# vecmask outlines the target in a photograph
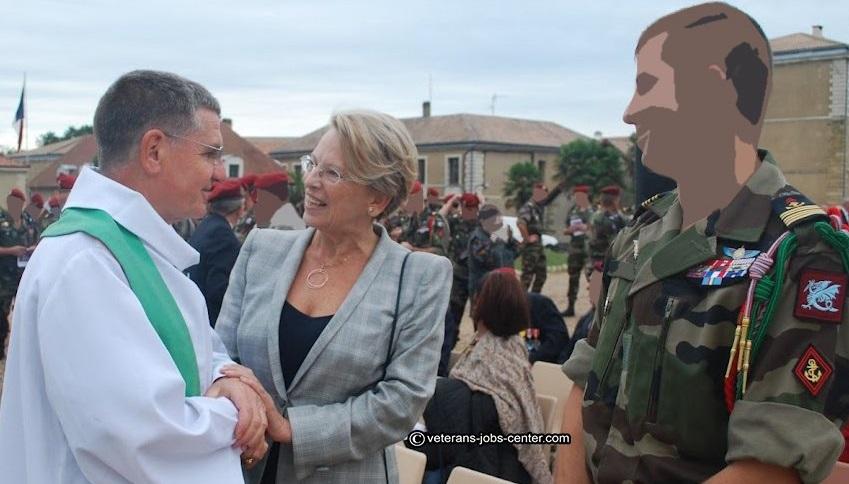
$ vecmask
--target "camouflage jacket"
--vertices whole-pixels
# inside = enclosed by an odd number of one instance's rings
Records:
[[[5,298],[9,294],[14,294],[16,290],[22,271],[18,266],[17,256],[7,255],[5,256],[0,256],[0,298]],[[28,246],[26,238],[26,230],[23,226],[23,220],[20,227],[15,228],[13,220],[6,210],[0,209],[0,247]]]
[[[462,217],[454,215],[448,219],[451,237],[449,244],[449,255],[452,261],[455,265],[455,272],[458,266],[463,267],[467,267],[469,240],[477,225],[477,221],[473,220],[464,220]]]
[[[507,242],[500,240],[493,241],[490,235],[478,224],[471,236],[468,243],[469,291],[473,294],[478,292],[482,280],[486,273],[492,270],[503,267],[513,267],[518,249],[518,242],[512,238]]]
[[[543,230],[543,207],[532,200],[530,200],[522,206],[518,212],[517,223],[524,223],[527,227],[528,234],[532,234],[541,235]]]
[[[682,231],[682,209],[675,191],[650,202],[616,238],[606,261],[603,292],[588,337],[578,342],[571,358],[563,365],[564,372],[585,391],[582,414],[588,468],[596,482],[669,482],[704,481],[731,462],[749,458],[797,470],[804,482],[818,482],[828,474],[843,445],[838,426],[849,413],[849,332],[841,299],[836,311],[837,323],[814,318],[803,319],[796,315],[804,304],[802,284],[814,269],[834,280],[844,277],[840,256],[815,233],[812,222],[823,212],[788,185],[770,157],[762,151],[765,160],[729,205]],[[708,261],[726,258],[728,247],[738,252],[765,251],[791,225],[799,246],[786,265],[786,276],[778,287],[781,299],[758,355],[752,361],[746,393],[729,414],[724,401],[723,384],[738,315],[747,291],[748,277],[701,278],[699,270]],[[818,367],[830,369],[813,392],[798,367],[805,365],[812,347]]]
[[[396,211],[385,219],[383,224],[389,234],[391,234],[395,229],[400,228],[401,232],[398,242],[402,242],[406,240],[409,233],[411,218],[403,208]]]
[[[624,217],[618,212],[610,212],[599,210],[590,218],[590,234],[588,242],[589,254],[592,259],[603,259],[607,250],[617,234],[626,224]]]
[[[449,242],[451,234],[448,222],[442,215],[437,212],[433,212],[423,211],[410,226],[405,240],[415,247],[420,248],[431,248],[436,249],[436,254],[448,257]]]
[[[589,208],[583,209],[574,204],[566,214],[565,225],[568,227],[575,223],[581,222],[589,228],[593,215],[593,211]],[[575,232],[570,236],[569,253],[587,253],[587,248],[586,244],[587,238],[587,232]]]

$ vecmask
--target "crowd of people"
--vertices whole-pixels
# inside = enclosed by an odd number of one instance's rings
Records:
[[[206,87],[173,74],[147,70],[128,72],[113,83],[99,101],[94,120],[100,169],[83,168],[77,178],[61,175],[55,200],[11,190],[0,223],[0,303],[11,324],[0,413],[0,477],[5,482],[395,483],[399,479],[394,447],[414,430],[430,434],[497,435],[546,433],[531,370],[534,361],[558,362],[574,384],[563,406],[562,430],[572,443],[557,446],[553,467],[549,447],[537,444],[450,445],[430,442],[416,448],[427,456],[426,483],[445,482],[454,467],[463,466],[518,483],[617,482],[820,482],[845,448],[841,428],[849,415],[849,337],[844,310],[849,268],[849,219],[844,208],[824,210],[787,183],[771,154],[757,148],[770,84],[770,47],[757,22],[733,6],[711,2],[675,12],[648,26],[637,43],[637,87],[623,119],[635,127],[645,166],[676,181],[678,188],[643,201],[629,221],[619,210],[620,187],[573,186],[567,220],[569,289],[564,311],[541,292],[547,277],[543,210],[569,187],[538,184],[518,213],[517,234],[498,235],[503,225],[500,209],[474,193],[443,195],[416,182],[417,149],[404,124],[389,115],[364,109],[334,113],[315,149],[301,159],[305,191],[301,208],[289,205],[286,173],[259,173],[232,180],[224,177],[220,105]],[[592,306],[569,335],[564,318],[574,316],[583,273]],[[472,340],[451,362],[467,303],[474,330]]]

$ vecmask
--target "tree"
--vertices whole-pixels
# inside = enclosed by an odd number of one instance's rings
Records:
[[[88,134],[93,134],[93,127],[90,125],[81,125],[80,127],[70,126],[67,128],[62,136],[57,136],[53,131],[49,131],[41,135],[38,139],[38,145],[42,146]]]
[[[506,207],[517,209],[526,203],[531,197],[533,189],[533,185],[538,182],[542,181],[542,176],[539,170],[534,163],[528,161],[512,165],[509,170],[507,176],[507,180],[504,186],[503,192],[506,202]]]
[[[589,185],[596,194],[601,187],[612,184],[624,186],[623,157],[620,151],[606,140],[584,139],[578,139],[561,147],[557,162],[557,172],[554,179],[565,183],[565,188],[570,188],[576,185]]]

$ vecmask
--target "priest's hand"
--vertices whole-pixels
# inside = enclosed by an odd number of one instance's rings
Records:
[[[215,381],[204,395],[211,398],[223,397],[228,398],[238,410],[238,420],[235,431],[235,440],[234,447],[238,447],[243,450],[243,458],[247,466],[251,467],[264,456],[268,449],[268,444],[265,439],[268,422],[263,402],[254,390],[248,385],[236,378],[226,376]]]
[[[239,365],[227,365],[222,368],[221,373],[228,377],[237,377],[244,383],[256,392],[262,401],[265,408],[268,422],[268,426],[267,433],[272,440],[282,443],[292,443],[292,437],[290,422],[278,412],[276,405],[271,397],[249,368]]]

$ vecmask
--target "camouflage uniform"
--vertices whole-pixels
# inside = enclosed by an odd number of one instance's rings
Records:
[[[843,277],[840,255],[815,232],[813,223],[823,212],[791,187],[766,151],[760,153],[764,161],[729,205],[681,232],[682,211],[676,191],[647,202],[615,240],[605,267],[604,287],[588,338],[579,341],[563,370],[584,392],[582,415],[588,468],[595,482],[670,482],[703,481],[721,470],[730,462],[748,458],[797,470],[804,482],[818,482],[826,476],[844,444],[837,425],[847,417],[849,403],[849,328],[842,329],[846,314],[836,324],[818,319],[801,320],[795,314],[802,304],[800,279],[812,268]],[[773,286],[781,298],[758,355],[751,361],[746,392],[729,413],[724,396],[724,378],[740,309],[747,293],[748,273],[712,286],[697,278],[705,261],[715,260],[728,247],[764,252],[790,226],[797,237],[798,249],[786,265],[786,275]],[[807,388],[799,369],[810,346],[819,355],[818,366],[830,365],[834,372],[823,377],[817,394]],[[787,216],[794,211],[802,216]]]
[[[519,244],[512,238],[507,242],[500,240],[493,242],[491,236],[478,224],[469,240],[468,252],[469,280],[469,292],[473,300],[481,286],[483,277],[490,271],[502,267],[513,267]]]
[[[429,248],[436,249],[435,254],[447,257],[449,252],[450,228],[447,220],[439,212],[432,212],[424,211],[415,218],[415,222],[410,224],[410,228],[407,232],[406,241],[416,248]]]
[[[38,242],[40,235],[43,230],[40,219],[33,218],[25,209],[22,213],[22,225],[24,233],[25,246],[29,247],[34,245]]]
[[[469,294],[469,268],[468,251],[470,238],[477,225],[477,220],[465,220],[456,215],[449,218],[449,224],[451,236],[449,244],[449,255],[453,264],[453,280],[449,307],[457,322],[461,321]]]
[[[256,225],[256,220],[253,208],[244,212],[233,229],[240,243],[244,243],[245,240],[248,234]]]
[[[573,308],[579,290],[580,278],[580,274],[586,265],[587,257],[587,237],[585,232],[578,235],[571,235],[568,251],[567,268],[569,276],[568,296],[569,308]],[[566,221],[566,225],[570,226],[573,220],[578,220],[585,225],[589,226],[593,213],[590,208],[583,209],[575,205],[567,212]]]
[[[41,228],[42,232],[48,228],[51,224],[57,221],[59,217],[59,213],[58,209],[52,209],[45,211],[41,218],[40,223]]]
[[[384,220],[384,226],[389,234],[397,228],[401,228],[401,234],[397,242],[401,242],[405,241],[410,229],[411,218],[409,214],[407,214],[405,210],[399,209]]]
[[[13,255],[7,255],[5,256],[0,256],[0,309],[4,314],[7,312],[12,299],[16,293],[23,270],[18,267],[17,257]],[[26,230],[23,226],[18,228],[14,227],[13,220],[7,211],[0,209],[0,247],[28,246],[26,238]],[[1,339],[5,335],[0,335]]]
[[[530,288],[533,281],[532,291],[540,293],[547,276],[546,257],[542,243],[543,215],[542,205],[530,200],[518,211],[518,222],[525,222],[529,235],[536,235],[540,238],[535,242],[523,241],[520,251],[522,262],[522,269],[521,282],[526,291]]]
[[[590,233],[588,241],[590,260],[589,268],[588,272],[590,272],[594,264],[603,262],[607,250],[617,234],[626,226],[626,219],[617,211],[611,212],[601,209],[596,212],[590,219]]]

